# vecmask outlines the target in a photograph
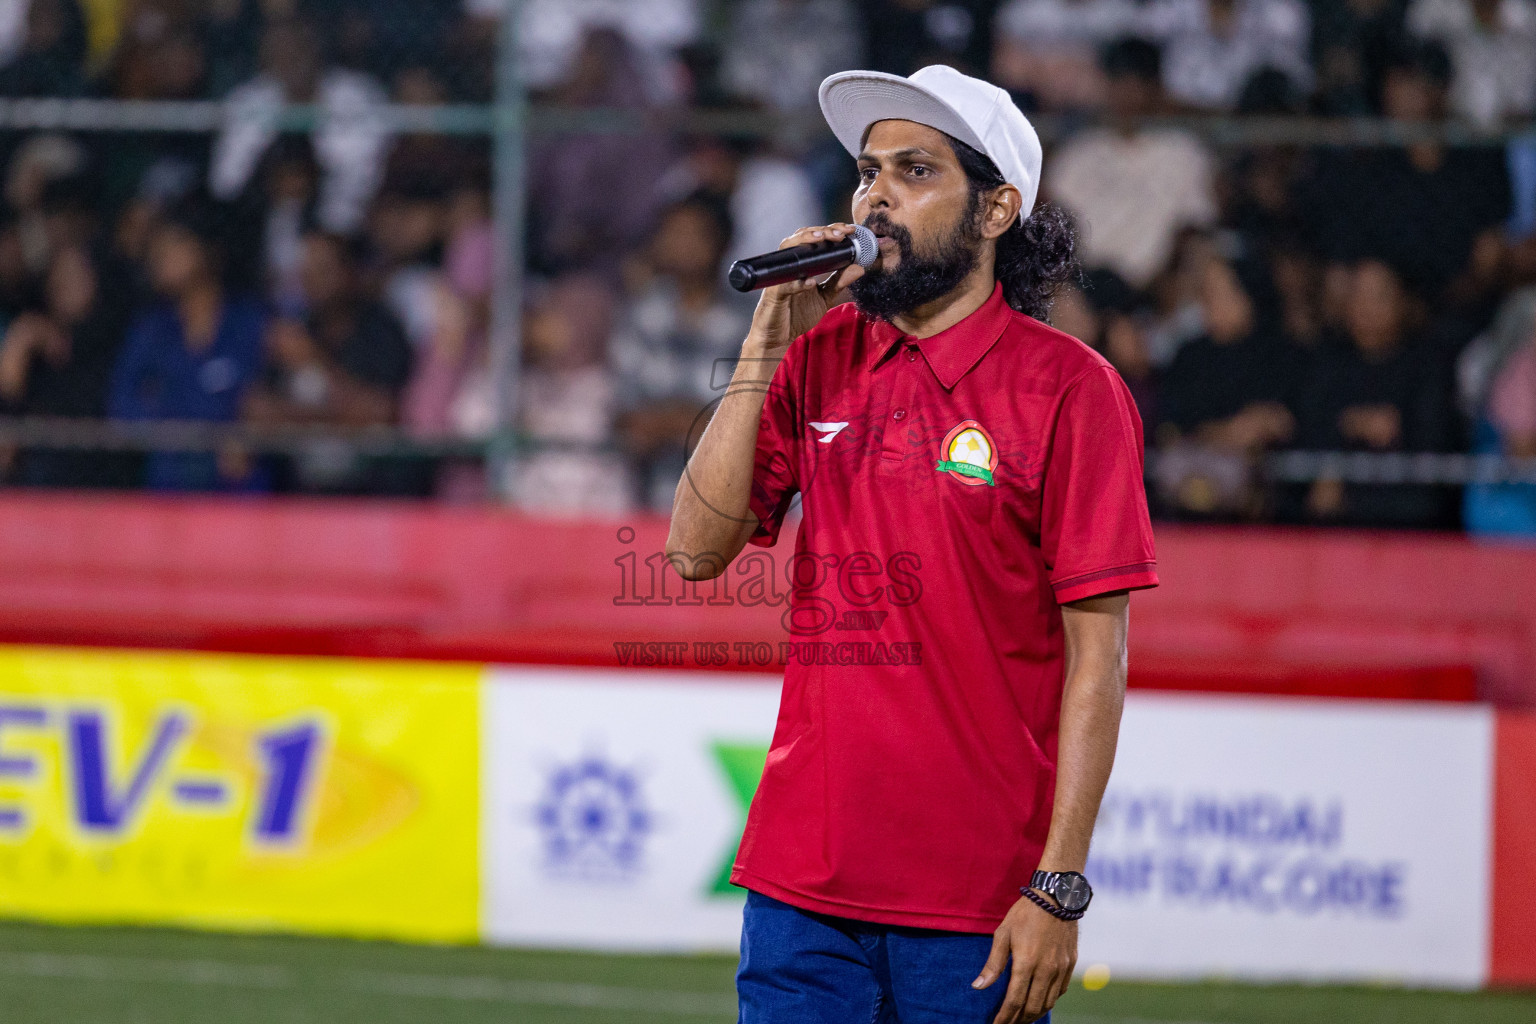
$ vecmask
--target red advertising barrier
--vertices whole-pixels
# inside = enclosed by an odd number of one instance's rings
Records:
[[[1160,528],[1157,536],[1162,587],[1133,602],[1133,657],[1149,654],[1249,663],[1293,663],[1351,668],[1468,665],[1476,668],[1479,697],[1503,706],[1536,707],[1536,545],[1486,542],[1453,535],[1259,529]]]
[[[1493,871],[1489,981],[1495,985],[1536,986],[1536,713],[1500,712],[1495,721]]]
[[[380,502],[187,499],[12,493],[0,497],[0,640],[603,665],[620,663],[620,644],[710,641],[776,644],[785,639],[780,606],[749,600],[735,566],[725,579],[687,591],[661,558],[667,523],[656,516],[607,523],[540,520],[505,511]],[[1162,588],[1134,595],[1132,625],[1134,684],[1179,689],[1457,700],[1479,697],[1507,706],[1536,706],[1536,547],[1493,546],[1451,536],[1164,527],[1157,532]],[[781,593],[793,542],[788,536],[763,556],[770,587]]]

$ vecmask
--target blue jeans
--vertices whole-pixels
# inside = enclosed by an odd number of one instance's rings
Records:
[[[990,1024],[1003,1002],[1009,978],[1007,971],[986,990],[972,990],[971,983],[985,965],[991,946],[992,936],[874,924],[805,911],[749,890],[744,913],[740,965],[736,977],[739,1000],[739,1024]],[[1050,1024],[1048,1013],[1040,1024]]]

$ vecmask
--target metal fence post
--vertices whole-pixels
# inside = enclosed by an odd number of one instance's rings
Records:
[[[521,334],[525,260],[524,245],[526,214],[526,100],[519,59],[519,42],[523,0],[504,0],[498,43],[493,136],[495,272],[489,366],[495,392],[496,428],[486,457],[489,489],[504,500],[509,498],[510,477],[517,455],[516,431],[521,363]]]

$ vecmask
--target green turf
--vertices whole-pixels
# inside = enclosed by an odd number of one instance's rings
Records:
[[[399,1024],[618,1024],[726,1024],[733,1019],[732,958],[610,956],[471,948],[447,948],[281,937],[240,937],[162,930],[49,927],[0,923],[0,1020],[7,1024]],[[1150,985],[1113,982],[1100,993],[1074,989],[1057,1008],[1056,1024],[1139,1024],[1187,1022],[1206,1024],[1399,1024],[1531,1024],[1536,1021],[1536,993],[1448,993],[1359,988],[1263,987],[1228,984]]]

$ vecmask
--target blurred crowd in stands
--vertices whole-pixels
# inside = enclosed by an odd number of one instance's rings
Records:
[[[492,486],[478,460],[363,457],[324,443],[279,459],[228,445],[218,452],[147,456],[10,447],[0,452],[6,482],[34,486],[145,486],[173,490],[414,494],[472,501],[496,485],[525,508],[572,515],[669,508],[685,450],[729,376],[753,306],[722,284],[729,260],[769,249],[800,226],[847,218],[854,164],[816,121],[816,86],[826,74],[856,66],[903,74],[937,62],[989,77],[1059,128],[1047,149],[1042,198],[1069,210],[1081,231],[1082,280],[1059,297],[1051,322],[1103,352],[1132,386],[1148,430],[1150,495],[1162,517],[1536,532],[1536,488],[1511,484],[1456,488],[1318,480],[1276,487],[1255,470],[1263,453],[1279,450],[1536,454],[1536,141],[1362,147],[1224,146],[1158,115],[1209,114],[1256,118],[1382,116],[1408,125],[1454,119],[1481,130],[1528,124],[1536,107],[1536,0],[525,0],[519,68],[536,104],[617,111],[638,131],[573,130],[530,137],[526,307],[517,430],[542,447]],[[1,133],[0,415],[399,427],[418,437],[485,437],[496,421],[488,342],[494,279],[491,143],[482,136],[391,133],[382,104],[488,103],[496,80],[499,0],[0,0],[0,96],[224,101],[217,133]],[[738,116],[720,133],[669,130],[665,115],[690,108]],[[281,131],[284,103],[314,103],[321,113],[312,134]],[[770,135],[744,127],[763,113],[782,115]]]

